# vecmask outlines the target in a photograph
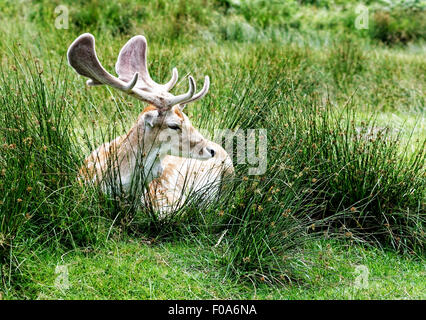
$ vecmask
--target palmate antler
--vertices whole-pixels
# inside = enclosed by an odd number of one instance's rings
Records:
[[[146,55],[147,49],[147,43],[145,37],[139,35],[130,39],[120,51],[116,65],[116,71],[119,76],[118,78],[108,73],[101,65],[97,57],[95,49],[95,40],[93,35],[86,33],[79,36],[69,47],[67,54],[69,64],[75,69],[77,73],[89,78],[87,84],[91,86],[100,85],[108,85],[155,106],[163,110],[169,109],[173,106],[179,104],[183,107],[185,105],[201,98],[208,92],[209,86],[209,76],[205,77],[204,85],[200,92],[194,94],[196,87],[193,77],[189,75],[189,89],[187,93],[175,96],[169,92],[177,82],[178,76],[177,68],[173,68],[172,77],[170,81],[163,85],[153,81],[148,72]]]

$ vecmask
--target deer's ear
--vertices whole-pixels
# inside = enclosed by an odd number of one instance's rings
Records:
[[[155,126],[154,125],[154,116],[150,114],[146,114],[148,115],[145,115],[144,119],[145,123],[145,125],[147,125],[151,127]]]
[[[159,114],[157,110],[153,110],[153,111],[146,112],[144,115],[144,121],[145,125],[147,125],[151,127],[153,127],[155,123],[155,119],[157,118]]]

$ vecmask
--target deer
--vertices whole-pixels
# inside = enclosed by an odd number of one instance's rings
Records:
[[[95,50],[95,37],[88,32],[76,38],[67,51],[68,63],[78,74],[88,78],[86,85],[91,86],[106,85],[123,92],[147,104],[129,131],[109,142],[105,142],[86,157],[78,173],[78,182],[99,185],[104,193],[110,194],[117,191],[114,186],[119,186],[119,193],[131,193],[135,184],[142,189],[141,206],[148,203],[162,215],[180,209],[191,193],[202,193],[206,199],[213,199],[220,191],[220,184],[225,176],[232,176],[234,172],[232,161],[228,153],[218,144],[205,138],[192,124],[183,111],[187,105],[204,97],[209,90],[210,80],[206,75],[201,91],[196,92],[196,84],[192,76],[188,77],[188,92],[174,96],[170,91],[179,79],[177,69],[173,67],[171,80],[164,84],[159,84],[150,77],[147,66],[147,41],[143,35],[133,36],[120,50],[115,67],[118,77],[113,76],[101,65]]]

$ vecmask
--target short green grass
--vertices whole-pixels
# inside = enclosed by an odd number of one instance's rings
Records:
[[[253,283],[248,280],[232,281],[224,277],[222,270],[216,266],[212,252],[213,248],[201,249],[192,243],[178,241],[150,244],[146,241],[131,238],[126,240],[109,241],[105,247],[96,249],[84,248],[68,251],[52,248],[38,252],[28,253],[20,268],[25,275],[20,294],[20,298],[37,299],[422,299],[426,299],[425,263],[414,257],[402,257],[397,254],[376,248],[330,241],[311,242],[306,249],[310,252],[310,258],[304,263],[315,263],[315,267],[307,275],[309,281],[275,286],[259,283]],[[361,281],[361,286],[357,286],[357,279],[362,273],[356,269],[366,267],[368,271],[366,282]],[[57,266],[67,266],[67,280],[61,277],[64,273],[58,271]],[[14,293],[3,293],[3,298],[12,300],[16,297]]]

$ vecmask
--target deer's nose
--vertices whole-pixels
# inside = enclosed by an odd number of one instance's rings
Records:
[[[206,150],[210,153],[212,157],[214,157],[216,153],[214,149],[209,147],[206,147]]]

